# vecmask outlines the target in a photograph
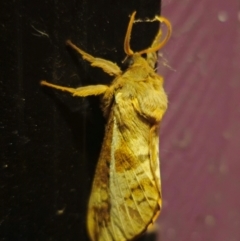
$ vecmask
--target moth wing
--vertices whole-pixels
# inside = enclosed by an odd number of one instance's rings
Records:
[[[125,100],[121,102],[121,98],[118,98],[118,103],[113,106],[112,113],[106,129],[106,133],[93,185],[92,192],[89,203],[88,222],[88,227],[89,233],[93,241],[120,241],[131,240],[145,231],[149,225],[154,221],[160,210],[161,204],[160,181],[160,176],[158,152],[158,134],[157,130],[151,133],[151,128],[148,122],[142,120],[134,110],[133,104]]]
[[[110,170],[109,170],[111,159],[111,147],[113,131],[113,123],[112,112],[105,130],[105,135],[98,163],[96,169],[94,178],[90,197],[88,205],[87,223],[88,231],[90,237],[92,241],[98,241],[102,240],[107,241],[115,240],[111,238],[111,233],[109,232],[110,214],[111,205],[109,180],[110,178]]]
[[[152,130],[151,124],[139,117],[130,101],[125,100],[121,102],[121,96],[116,96],[117,105],[114,110],[113,139],[112,160],[109,171],[115,175],[110,177],[110,181],[111,209],[112,225],[115,229],[114,233],[120,233],[122,237],[115,240],[129,240],[144,232],[147,228],[156,218],[161,208],[160,177],[160,172],[158,152],[159,138],[157,129]]]

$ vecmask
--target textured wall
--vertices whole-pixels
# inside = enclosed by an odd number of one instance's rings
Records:
[[[240,241],[240,122],[240,27],[239,2],[232,0],[227,1],[221,0],[204,0],[200,1],[188,0],[162,0],[162,14],[170,19],[173,25],[173,35],[170,41],[163,51],[164,56],[171,68],[160,65],[159,70],[165,77],[165,84],[169,97],[169,108],[164,120],[161,136],[161,159],[164,205],[163,211],[159,220],[161,237],[159,240],[168,241]]]

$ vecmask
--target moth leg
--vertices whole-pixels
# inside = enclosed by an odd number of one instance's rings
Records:
[[[66,43],[68,45],[72,48],[77,52],[82,55],[83,59],[84,59],[90,62],[92,67],[98,67],[102,69],[105,72],[112,76],[117,76],[121,74],[122,72],[120,68],[114,63],[110,61],[104,59],[98,58],[96,58],[85,52],[72,43],[70,40],[67,40]]]
[[[109,88],[107,85],[92,85],[76,88],[66,87],[53,84],[52,84],[48,82],[43,80],[40,84],[44,86],[46,86],[63,91],[69,92],[70,93],[74,96],[78,96],[83,97],[94,95],[100,95],[105,93]]]
[[[146,59],[149,65],[154,69],[157,61],[157,53],[155,52],[149,52],[147,53],[147,57]],[[152,43],[151,48],[152,48],[158,45],[162,36],[162,32],[160,29],[159,31],[155,37]]]

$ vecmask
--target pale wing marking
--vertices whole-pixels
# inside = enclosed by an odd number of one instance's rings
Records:
[[[145,191],[142,189],[142,185],[140,184],[139,179],[138,179],[134,169],[131,170],[133,171],[136,178],[140,187],[141,187],[142,192],[143,192],[145,197],[147,200],[150,207],[151,207],[151,206],[148,199],[145,195]],[[143,170],[141,163],[139,166],[142,170],[144,173],[152,183],[155,187],[156,183],[152,181],[152,180],[148,172],[145,172],[144,168]],[[156,181],[155,177],[155,173],[153,173],[153,169],[152,171],[152,175]],[[123,138],[125,142],[126,141],[125,137],[122,135],[121,134],[122,140]],[[135,156],[131,149],[128,149],[129,151],[130,152]],[[152,169],[152,165],[150,165],[151,169]],[[152,154],[151,156],[150,154],[150,160],[151,158]]]
[[[116,185],[113,186],[117,186],[121,197],[123,197],[122,188],[121,190],[121,185],[119,185],[119,181],[118,178],[116,178],[112,180],[112,183],[115,179]],[[124,203],[124,207],[126,211],[128,218],[129,219],[133,230],[135,231],[134,226],[130,217],[129,212],[126,206],[126,204],[127,203],[123,202]],[[119,210],[118,199],[119,198],[115,198],[115,209],[117,206],[117,209],[119,214],[120,220],[122,217],[122,211]],[[110,150],[112,151],[111,156],[112,160],[111,164],[111,168],[113,168],[114,169],[113,172],[115,172],[115,162],[115,158],[113,154],[114,150]],[[127,223],[126,222],[122,222],[122,219],[121,222],[122,225],[120,229],[121,234],[125,234],[126,227]],[[116,120],[114,117],[113,128],[113,136],[117,137],[117,134]],[[115,144],[114,146],[116,146],[116,143],[114,142],[117,140],[113,140],[114,143],[112,144]],[[116,225],[119,227],[119,224]],[[111,191],[111,188],[110,189]],[[113,198],[113,195],[112,196]]]
[[[135,174],[136,179],[139,184],[139,186],[140,186],[145,198],[146,198],[147,201],[149,206],[151,207],[151,206],[147,197],[144,190],[143,189],[143,188],[139,181],[138,177],[135,172],[135,170],[133,170],[134,176]],[[144,170],[143,169],[143,171],[144,171]]]
[[[131,191],[131,195],[132,197],[134,202],[140,216],[142,220],[143,221],[144,221],[143,216],[142,218],[141,212],[140,212],[137,204],[134,196]],[[129,190],[131,190],[129,186],[128,180],[127,180],[126,176],[126,172],[124,172],[125,179],[126,179]]]
[[[112,218],[110,222],[111,224],[111,228],[113,231],[113,236],[116,237],[117,237],[116,233],[115,226],[112,221]]]
[[[124,204],[125,209],[127,213],[128,218],[130,221],[132,227],[134,231],[135,232],[136,232],[131,218],[129,212],[128,208],[127,207],[125,202],[123,202]],[[124,197],[122,193],[121,187],[119,187],[120,191],[122,197]],[[117,181],[118,183],[118,178]],[[118,186],[120,186],[119,184]]]
[[[122,215],[120,214],[119,205],[116,205],[118,214],[118,216],[120,220],[121,225],[119,226],[118,222],[117,224],[117,228],[118,227],[120,232],[123,232],[124,231],[123,227],[124,228],[123,220],[122,219]],[[117,185],[118,187],[119,189],[119,185]],[[111,193],[112,195],[112,192]],[[115,199],[116,201],[116,198]],[[111,221],[112,223],[112,220]]]

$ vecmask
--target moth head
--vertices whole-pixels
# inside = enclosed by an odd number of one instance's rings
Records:
[[[124,50],[127,55],[127,59],[132,56],[136,54],[143,55],[141,54],[146,54],[158,51],[160,49],[167,43],[171,35],[172,30],[171,23],[166,18],[159,16],[154,16],[156,17],[152,20],[147,20],[152,22],[154,21],[158,21],[165,24],[166,25],[168,30],[166,35],[164,39],[161,41],[157,43],[154,42],[151,47],[148,48],[140,51],[139,52],[135,52],[131,49],[130,44],[130,40],[131,36],[132,28],[134,21],[136,13],[136,11],[135,10],[131,16],[128,26],[124,42]],[[161,36],[161,30],[159,30],[159,32],[157,35],[157,36]]]
[[[126,58],[122,61],[123,67],[127,69],[127,68],[131,67],[134,63],[135,62],[133,56],[134,55],[128,55],[130,56],[126,56]]]
[[[123,66],[123,70],[136,66],[143,66],[147,63],[146,62],[145,58],[141,58],[143,57],[138,53],[134,53],[133,55],[126,56],[126,57],[122,62]]]

